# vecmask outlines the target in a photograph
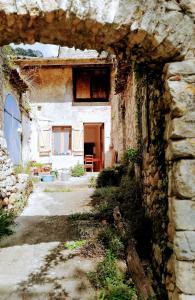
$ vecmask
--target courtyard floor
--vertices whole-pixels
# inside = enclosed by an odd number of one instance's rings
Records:
[[[91,208],[90,199],[93,189],[88,188],[85,180],[78,181],[74,180],[64,187],[61,182],[53,183],[38,183],[30,197],[28,204],[21,215],[16,220],[13,234],[0,242],[0,300],[26,300],[30,299],[39,300],[58,300],[62,299],[75,300],[91,300],[96,298],[95,293],[88,280],[87,273],[94,270],[99,260],[98,257],[89,258],[81,255],[78,249],[67,250],[65,244],[66,242],[86,239],[93,235],[99,225],[89,220],[80,220],[75,217],[70,217],[72,214],[90,212]]]

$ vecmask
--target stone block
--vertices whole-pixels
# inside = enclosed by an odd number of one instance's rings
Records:
[[[195,230],[195,201],[187,200],[179,200],[174,198],[170,198],[172,199],[169,199],[169,216],[171,220],[171,222],[173,222],[176,229],[177,230]]]
[[[29,175],[27,174],[18,174],[18,181],[21,183],[26,183],[29,177]]]
[[[169,141],[168,147],[166,151],[166,159],[169,160],[174,160],[180,158],[195,158],[195,138],[189,138],[185,139],[177,141]]]
[[[180,294],[178,300],[195,300],[195,295],[190,295]]]
[[[2,202],[2,206],[4,207],[9,205],[9,200],[6,196],[6,198],[4,198]]]
[[[185,61],[177,62],[166,65],[167,77],[171,77],[171,76],[179,74],[184,75],[192,75],[194,74],[195,66],[195,61],[193,60],[187,60]]]
[[[185,81],[176,81],[168,80],[166,83],[166,89],[168,92],[166,95],[168,99],[169,104],[171,108],[171,116],[174,117],[179,117],[184,115],[187,111],[186,91],[186,85],[187,85]]]
[[[173,172],[172,185],[171,189],[173,194],[178,197],[186,199],[187,198],[191,198],[195,197],[195,160],[191,160],[187,159],[185,160],[181,160],[175,163],[174,162]]]
[[[195,262],[180,261],[176,260],[175,263],[176,284],[177,287],[182,293],[187,294],[191,294],[191,295],[195,294]]]
[[[187,260],[192,261],[190,260],[195,260],[195,231],[179,231],[178,233],[177,231],[174,240],[174,251],[178,260]]]
[[[170,119],[170,123],[168,126],[167,134],[169,139],[176,139],[195,138],[195,112],[192,111],[183,116],[179,118],[175,118],[171,120]]]

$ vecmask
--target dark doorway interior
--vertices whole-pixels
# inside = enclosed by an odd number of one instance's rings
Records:
[[[85,123],[84,126],[84,158],[86,154],[87,155],[93,155],[94,161],[94,171],[98,172],[102,170],[104,165],[104,124],[102,123]]]

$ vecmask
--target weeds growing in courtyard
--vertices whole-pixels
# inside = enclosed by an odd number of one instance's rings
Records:
[[[96,188],[97,182],[97,178],[95,176],[91,176],[89,179],[88,187],[91,188]]]
[[[0,212],[0,237],[1,239],[4,235],[8,235],[12,234],[12,230],[11,227],[10,229],[11,225],[13,225],[14,221],[14,215],[11,213],[5,211],[1,209]]]
[[[87,240],[77,240],[79,241],[74,241],[66,242],[64,245],[65,248],[69,250],[75,250],[80,248],[85,245],[86,241]]]
[[[82,165],[78,163],[78,164],[71,168],[71,176],[76,177],[80,177],[84,175],[85,173],[85,171],[83,165]]]
[[[104,169],[101,173],[100,172],[97,178],[97,186],[98,188],[102,187],[113,186],[119,186],[120,184],[120,182],[124,172],[124,166],[119,166],[115,168],[108,168]]]
[[[129,300],[133,299],[136,295],[136,291],[134,287],[126,281],[125,274],[120,269],[117,263],[118,258],[122,255],[124,255],[124,246],[120,238],[117,234],[115,230],[109,227],[101,231],[98,236],[98,241],[104,247],[105,253],[104,259],[98,264],[96,272],[91,272],[87,275],[92,285],[97,289],[98,299],[101,300]]]

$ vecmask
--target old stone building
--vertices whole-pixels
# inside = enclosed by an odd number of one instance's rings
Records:
[[[106,153],[109,149],[110,137],[111,110],[110,105],[112,98],[113,90],[111,90],[112,64],[102,59],[79,58],[71,59],[46,59],[21,59],[16,62],[20,67],[20,71],[23,76],[31,77],[32,83],[32,87],[29,96],[32,105],[31,140],[31,160],[43,163],[52,163],[53,169],[69,169],[78,163],[83,164],[85,155],[92,155],[96,161],[94,164],[94,170],[98,171],[107,165],[106,157]]]
[[[0,40],[1,46],[10,42],[18,43],[22,41],[28,43],[39,41],[45,43],[53,43],[83,49],[95,49],[99,51],[105,50],[116,55],[118,60],[117,95],[113,100],[113,106],[112,117],[114,121],[112,128],[114,143],[121,155],[124,149],[137,147],[142,153],[143,161],[141,170],[143,186],[144,202],[153,224],[152,242],[153,246],[153,265],[162,282],[166,285],[169,299],[178,300],[192,300],[195,296],[195,251],[194,247],[195,217],[194,204],[195,190],[194,157],[195,159],[194,144],[195,133],[194,126],[195,116],[194,112],[195,34],[195,9],[193,0],[163,1],[158,0],[148,1],[135,0],[131,1],[122,0],[90,1],[26,1],[6,2],[2,0],[0,3],[2,20]]]

